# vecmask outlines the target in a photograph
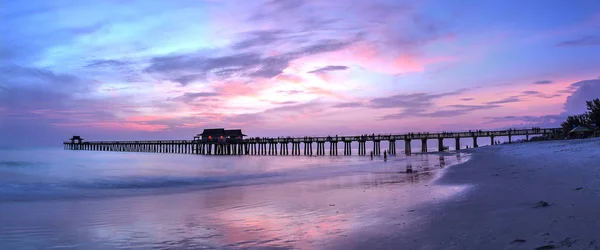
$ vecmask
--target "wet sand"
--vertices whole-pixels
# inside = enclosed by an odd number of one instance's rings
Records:
[[[500,145],[469,150],[474,153],[470,161],[447,169],[442,177],[435,182],[439,186],[457,186],[468,187],[465,191],[446,202],[419,207],[415,212],[416,221],[407,229],[398,228],[395,235],[370,236],[363,243],[346,245],[354,249],[555,249],[600,249],[600,139],[587,139],[585,140],[557,141]]]
[[[397,227],[409,228],[419,217],[411,216],[421,204],[442,202],[459,192],[461,188],[430,185],[432,180],[441,173],[440,168],[459,160],[460,156],[439,157],[434,155],[424,155],[411,158],[411,163],[416,173],[407,175],[401,161],[391,158],[385,163],[381,157],[358,166],[362,171],[332,176],[328,175],[292,181],[271,181],[258,184],[189,191],[180,193],[154,194],[117,197],[0,202],[0,249],[113,249],[117,248],[134,249],[343,249],[349,244],[357,246],[369,239],[366,235],[395,235]]]

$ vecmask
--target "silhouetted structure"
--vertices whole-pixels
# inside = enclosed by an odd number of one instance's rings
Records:
[[[325,155],[325,144],[329,142],[329,155],[338,155],[338,142],[344,142],[344,155],[352,155],[352,143],[358,143],[358,155],[367,155],[366,143],[373,142],[373,155],[381,155],[381,141],[389,141],[387,154],[396,155],[396,140],[403,140],[405,144],[405,154],[412,154],[411,140],[422,140],[422,152],[427,152],[427,140],[437,140],[439,152],[448,148],[444,146],[444,139],[454,139],[457,151],[461,148],[460,139],[465,138],[471,138],[473,142],[473,147],[478,147],[477,139],[481,137],[490,137],[493,146],[497,142],[495,138],[502,136],[507,136],[510,144],[513,136],[526,136],[527,140],[534,135],[539,135],[550,140],[554,135],[562,133],[562,128],[551,128],[513,129],[497,131],[486,131],[480,130],[464,132],[418,133],[413,133],[393,135],[376,135],[309,137],[245,138],[241,130],[226,130],[222,128],[217,129],[205,129],[202,134],[196,135],[193,140],[130,141],[98,141],[84,142],[80,136],[74,136],[69,141],[63,142],[65,149],[80,150],[149,152],[220,155],[289,155],[289,144],[292,144],[292,155],[301,155],[301,144],[303,144],[303,155],[313,155],[313,142],[317,146],[316,155]]]
[[[242,140],[245,135],[243,134],[241,129],[226,130],[223,128],[218,128],[214,129],[204,129],[203,133],[199,134],[193,138],[196,140],[206,141],[221,140]]]
[[[75,143],[76,140],[78,144],[82,144],[81,143],[83,140],[84,139],[79,136],[74,136],[70,139],[71,143]]]

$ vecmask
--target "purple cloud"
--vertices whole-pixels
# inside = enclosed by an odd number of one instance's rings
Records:
[[[381,120],[403,119],[404,118],[417,116],[420,117],[450,117],[462,115],[475,111],[479,110],[483,110],[497,108],[502,106],[499,105],[449,105],[447,108],[430,112],[425,112],[421,110],[405,110],[404,112],[383,116]]]
[[[596,36],[592,36],[591,35],[587,36],[584,36],[574,39],[561,42],[556,45],[560,47],[581,46],[600,46],[600,37]]]
[[[351,108],[364,106],[363,103],[357,102],[345,102],[347,103],[342,103],[334,105],[332,106],[335,108]]]
[[[285,38],[288,33],[284,30],[261,30],[257,31],[253,31],[240,34],[240,37],[243,37],[243,39],[234,44],[232,48],[237,50],[254,48],[255,47],[264,46],[272,44]]]
[[[559,126],[562,121],[566,118],[566,116],[560,115],[544,115],[542,116],[513,116],[491,117],[483,117],[488,121],[484,122],[487,124],[494,123],[514,122],[518,122],[521,124],[527,124],[532,126],[553,127]]]
[[[210,97],[219,96],[219,93],[209,92],[197,92],[195,93],[191,92],[187,92],[189,93],[185,93],[182,95],[174,98],[171,100],[180,101],[185,103],[189,103],[194,101],[202,97]]]
[[[517,96],[513,96],[500,100],[495,101],[487,102],[487,104],[499,104],[512,103],[519,102],[522,100]]]
[[[348,67],[346,66],[335,66],[332,65],[328,66],[311,71],[307,72],[310,73],[324,73],[332,71],[339,71],[348,69]]]
[[[123,61],[117,60],[112,60],[108,59],[110,60],[94,60],[87,64],[86,67],[93,68],[104,68],[108,67],[115,68],[121,67],[127,65],[128,65],[128,63]]]
[[[550,80],[542,80],[533,82],[535,84],[543,85],[547,84],[551,84],[554,82]]]
[[[569,115],[578,114],[582,113],[586,111],[586,103],[584,102],[600,97],[600,79],[594,79],[592,80],[588,80],[577,82],[572,84],[569,88],[576,89],[567,99],[564,105],[564,112]]]
[[[199,53],[155,57],[151,59],[150,66],[146,67],[146,72],[160,74],[163,78],[179,83],[184,86],[198,80],[204,80],[216,78],[221,80],[235,78],[271,78],[283,73],[283,69],[288,68],[290,61],[306,56],[340,50],[349,45],[351,43],[333,40],[321,40],[306,46],[302,46],[289,52],[274,56],[263,56],[261,52],[257,51],[253,52],[245,52],[229,55],[217,57],[212,57]]]
[[[432,105],[434,100],[443,97],[448,96],[462,94],[465,90],[460,90],[451,92],[436,94],[419,93],[409,94],[402,94],[385,97],[375,98],[369,101],[369,106],[373,108],[402,108],[419,109],[423,109]]]

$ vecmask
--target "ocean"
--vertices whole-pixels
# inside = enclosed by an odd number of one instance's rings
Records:
[[[321,249],[348,249],[369,235],[397,234],[397,223],[411,223],[410,211],[432,202],[439,202],[461,191],[460,187],[445,187],[433,185],[431,181],[441,174],[445,167],[465,161],[469,155],[451,153],[389,156],[386,162],[383,157],[347,156],[213,156],[120,152],[72,151],[54,148],[0,149],[0,249],[116,249],[238,249],[242,248]],[[405,174],[407,166],[411,166],[415,173]]]

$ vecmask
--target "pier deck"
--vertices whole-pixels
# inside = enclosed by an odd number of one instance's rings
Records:
[[[352,155],[352,143],[358,142],[358,155],[367,155],[366,148],[366,142],[373,143],[372,152],[376,155],[382,154],[381,141],[388,141],[387,154],[396,154],[396,141],[405,141],[405,154],[411,154],[411,140],[421,140],[422,152],[427,152],[427,140],[438,140],[438,151],[444,151],[444,139],[455,139],[456,148],[460,149],[460,138],[472,138],[473,142],[472,147],[478,147],[477,139],[481,137],[490,137],[494,146],[496,137],[507,137],[510,144],[513,136],[526,136],[527,140],[532,136],[542,136],[547,138],[563,132],[561,128],[541,128],[539,129],[520,129],[485,131],[484,130],[457,132],[429,133],[416,133],[379,135],[337,136],[307,137],[250,138],[244,139],[208,139],[196,137],[192,140],[167,140],[145,141],[84,141],[78,135],[63,143],[65,149],[73,150],[141,152],[172,153],[212,155],[313,155],[313,143],[316,143],[316,155],[325,155],[325,144],[329,144],[329,155],[338,155],[338,144],[344,144],[343,155]],[[289,148],[290,143],[292,147],[291,154]]]

